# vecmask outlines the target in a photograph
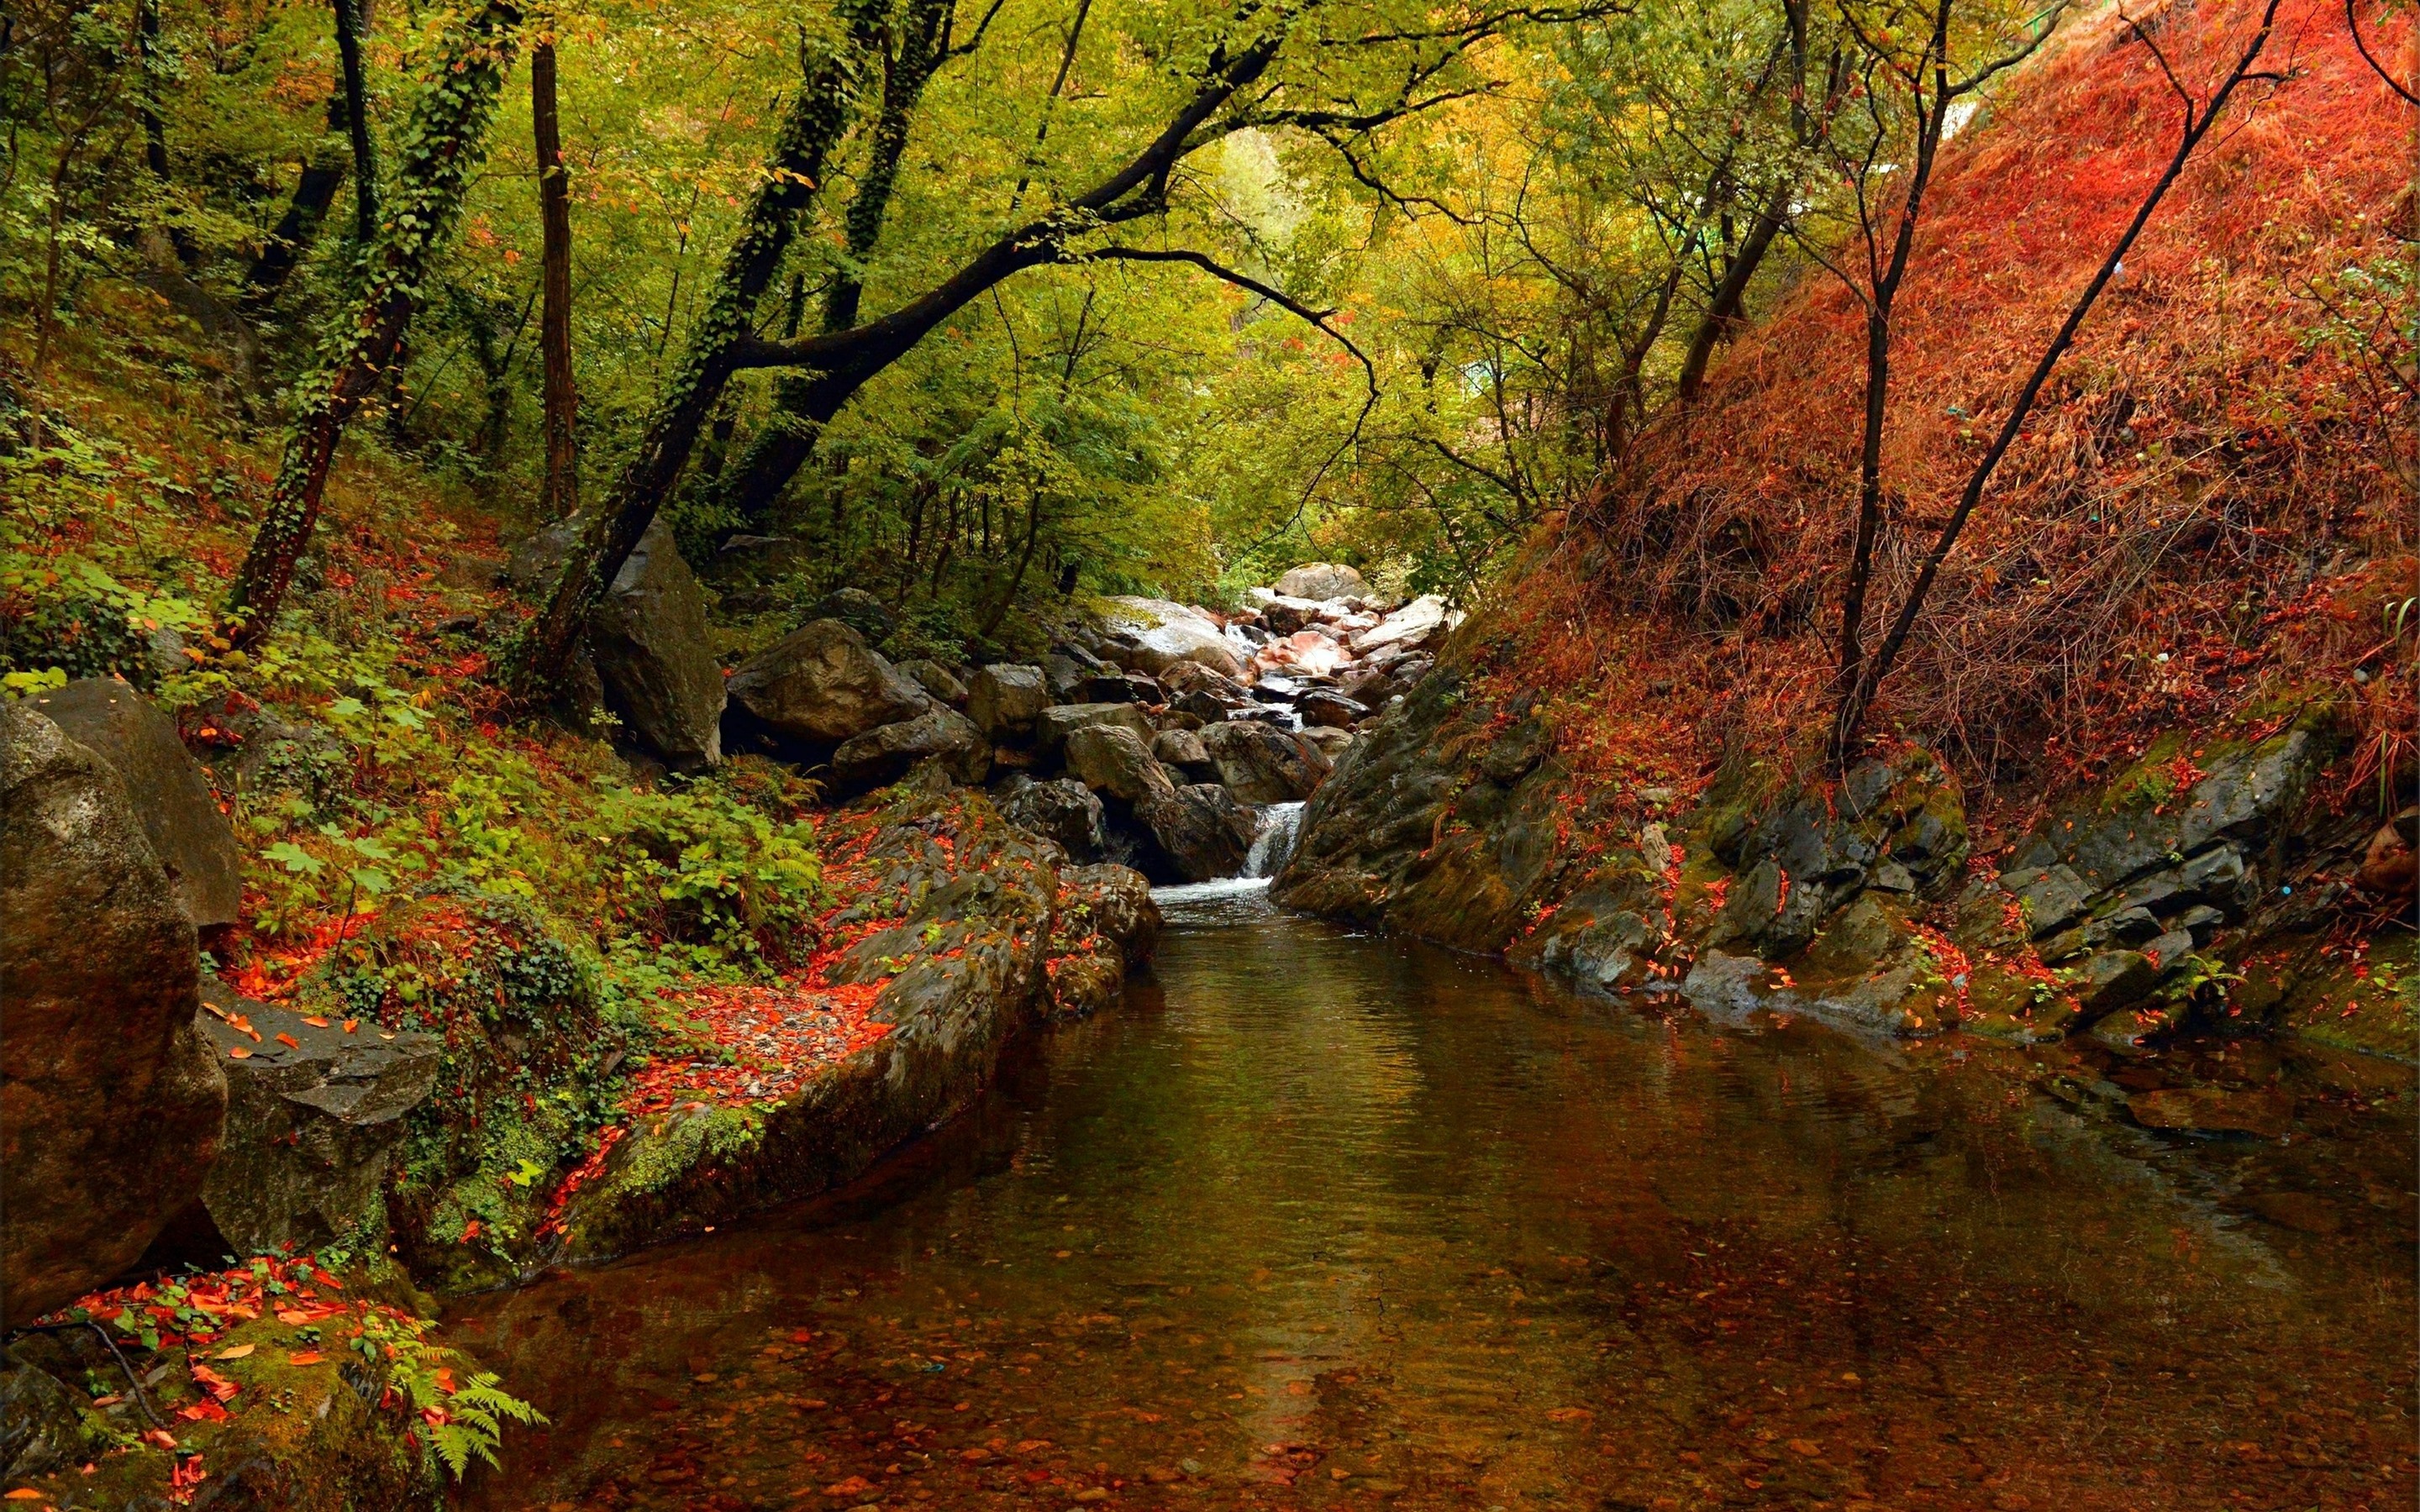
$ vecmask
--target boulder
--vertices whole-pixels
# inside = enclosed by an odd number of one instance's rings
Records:
[[[727,682],[731,701],[783,736],[810,745],[833,746],[874,729],[916,718],[932,702],[923,689],[868,646],[859,632],[838,620],[826,619],[810,624],[743,664]]]
[[[571,515],[546,526],[525,539],[511,551],[504,574],[509,585],[525,598],[549,594],[585,525],[584,517]]]
[[[21,706],[0,707],[0,995],[8,1018],[0,1052],[0,1198],[8,1216],[0,1249],[0,1326],[15,1327],[108,1281],[137,1260],[166,1222],[195,1197],[222,1136],[227,1085],[197,1029],[199,943],[111,764],[69,738],[52,719]]]
[[[1342,761],[1345,752],[1353,747],[1357,737],[1353,730],[1329,726],[1311,725],[1298,732],[1298,736],[1333,764]]]
[[[969,687],[967,712],[985,735],[996,741],[1032,734],[1037,717],[1054,702],[1045,669],[1029,665],[999,663],[978,669]]]
[[[1322,688],[1314,688],[1302,694],[1295,702],[1296,712],[1306,725],[1349,728],[1366,717],[1369,711],[1361,704],[1343,695]]]
[[[1262,720],[1233,720],[1205,727],[1201,735],[1206,753],[1218,770],[1220,780],[1241,802],[1255,805],[1306,800],[1333,767],[1329,759],[1307,740]]]
[[[668,520],[659,515],[638,543],[590,616],[589,641],[607,703],[639,742],[676,770],[712,767],[721,762],[721,720],[725,700],[724,679],[712,644],[703,591],[679,552]]]
[[[1200,609],[1169,601],[1125,595],[1108,600],[1109,626],[1134,642],[1124,657],[1131,670],[1157,675],[1181,663],[1195,663],[1232,677],[1243,674],[1245,660],[1218,622]]]
[[[1277,595],[1317,602],[1369,594],[1369,586],[1358,571],[1348,565],[1322,563],[1313,563],[1297,566],[1280,576],[1274,586]]]
[[[1026,831],[1057,843],[1069,858],[1080,863],[1097,862],[1108,853],[1109,843],[1105,810],[1100,799],[1080,781],[1069,778],[1041,783],[1019,778],[1002,791],[998,803],[1002,816]]]
[[[1213,781],[1217,780],[1217,768],[1211,761],[1199,734],[1195,731],[1172,729],[1161,733],[1154,741],[1152,750],[1154,757],[1166,766],[1182,775],[1187,782]]]
[[[1091,931],[1118,949],[1126,965],[1138,964],[1150,956],[1163,921],[1157,907],[1152,900],[1149,882],[1140,873],[1122,865],[1101,864],[1069,868],[1060,872],[1062,915],[1074,915]]]
[[[1102,725],[1115,725],[1131,731],[1147,743],[1156,737],[1156,732],[1148,716],[1138,706],[1128,703],[1054,705],[1042,710],[1035,719],[1035,745],[1043,753],[1055,755],[1063,750],[1069,736],[1077,730]]]
[[[934,704],[911,719],[881,726],[845,740],[832,752],[831,766],[834,782],[845,792],[854,793],[893,782],[921,762],[934,759],[954,780],[967,784],[980,783],[989,770],[990,746],[970,718],[944,705]]]
[[[51,719],[67,737],[107,761],[118,775],[144,832],[187,917],[200,930],[233,924],[239,919],[241,887],[239,853],[232,826],[219,808],[209,782],[180,739],[174,721],[141,693],[114,678],[83,679],[26,700],[26,705]]]
[[[1443,600],[1435,595],[1423,595],[1380,621],[1378,625],[1353,637],[1350,645],[1355,656],[1367,656],[1381,649],[1393,648],[1404,652],[1432,648],[1441,643],[1450,629],[1450,613]]]
[[[1094,791],[1130,806],[1172,794],[1174,786],[1141,735],[1121,725],[1096,724],[1070,732],[1063,751],[1069,772]]]
[[[350,1233],[375,1207],[392,1153],[406,1130],[404,1116],[426,1100],[436,1085],[443,1045],[436,1036],[420,1032],[391,1034],[365,1021],[313,1023],[289,1009],[242,998],[214,980],[204,980],[201,1026],[227,1077],[226,1137],[202,1186],[201,1200],[216,1228],[237,1254],[246,1255],[285,1245],[310,1251]]]
[[[2086,1016],[2103,1015],[2140,1000],[2157,982],[2160,971],[2143,953],[2126,949],[2100,952],[2087,958],[2078,970],[2074,992],[2080,1008]]]
[[[1259,828],[1256,816],[1226,787],[1215,783],[1181,786],[1139,807],[1138,814],[1151,833],[1157,854],[1152,857],[1154,874],[1171,881],[1197,882],[1240,875]]]
[[[898,670],[917,683],[932,698],[962,709],[967,705],[970,694],[967,685],[948,669],[928,658],[916,658],[897,663]]]

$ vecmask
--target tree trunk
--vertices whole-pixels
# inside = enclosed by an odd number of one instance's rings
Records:
[[[413,105],[398,175],[396,222],[365,248],[357,297],[337,313],[315,369],[295,390],[295,410],[271,498],[227,599],[224,638],[238,646],[253,643],[269,632],[317,523],[331,464],[346,425],[379,388],[406,334],[425,279],[459,209],[471,176],[484,157],[488,131],[521,18],[512,0],[491,0],[455,29]]]
[[[566,561],[541,614],[530,626],[513,669],[518,693],[526,702],[549,702],[559,689],[591,610],[668,497],[736,366],[734,357],[742,339],[752,336],[757,304],[782,267],[799,214],[823,180],[825,158],[850,123],[859,83],[858,47],[845,45],[813,63],[783,122],[768,168],[679,362],[659,397],[638,447]]]
[[[538,39],[532,51],[532,100],[542,224],[542,297],[541,350],[543,372],[545,475],[541,497],[542,512],[551,518],[568,516],[578,508],[576,423],[577,395],[573,372],[570,324],[570,231],[567,187],[559,130],[555,46],[551,33]]]
[[[375,239],[378,218],[378,175],[367,114],[365,83],[361,49],[361,0],[335,0],[335,29],[341,65],[347,118],[355,179],[356,216],[355,234],[357,242],[365,249]]]
[[[304,164],[292,199],[248,270],[241,304],[246,314],[256,320],[265,316],[302,255],[315,240],[325,215],[346,176],[349,160],[340,145],[332,151],[321,151]],[[340,96],[332,94],[330,109],[332,131],[341,111]]]

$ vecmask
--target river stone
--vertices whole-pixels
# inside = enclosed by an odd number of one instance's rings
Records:
[[[1062,914],[1077,913],[1090,930],[1116,947],[1127,965],[1138,964],[1150,956],[1162,925],[1162,917],[1151,895],[1150,882],[1139,872],[1123,865],[1100,864],[1063,869],[1060,874]]]
[[[1218,774],[1200,735],[1195,730],[1170,729],[1157,735],[1153,744],[1153,756],[1187,782],[1216,781]]]
[[[1353,637],[1348,646],[1356,656],[1365,656],[1389,647],[1404,652],[1435,648],[1443,641],[1450,627],[1450,613],[1443,600],[1435,595],[1424,595],[1382,620],[1378,625]]]
[[[980,783],[989,769],[990,747],[971,720],[945,705],[934,704],[914,718],[876,728],[844,741],[832,753],[831,767],[834,781],[843,792],[856,793],[894,781],[922,761],[932,760],[955,781],[967,784]]]
[[[1099,798],[1078,779],[1067,779],[1038,782],[1019,777],[1001,792],[998,801],[1002,817],[1029,832],[1056,842],[1071,859],[1080,863],[1096,862],[1106,855],[1109,844],[1105,810]]]
[[[1243,803],[1262,805],[1308,799],[1333,768],[1330,760],[1308,741],[1262,720],[1233,720],[1206,726],[1201,734],[1206,754],[1218,769],[1221,782]]]
[[[404,1115],[426,1100],[436,1084],[443,1045],[434,1035],[411,1031],[388,1039],[367,1021],[349,1034],[336,1025],[314,1026],[291,1010],[241,997],[213,979],[204,980],[201,1026],[225,1069],[228,1086],[226,1136],[202,1187],[202,1202],[222,1237],[241,1256],[285,1246],[309,1251],[351,1233],[375,1207],[391,1156],[406,1129]]]
[[[2159,970],[2140,952],[2127,949],[2100,952],[2087,958],[2080,969],[2074,991],[2079,1007],[2086,1015],[2096,1016],[2105,1014],[2138,1001],[2158,981]]]
[[[589,618],[589,641],[607,702],[639,742],[676,770],[718,766],[721,758],[720,725],[725,700],[724,677],[714,652],[703,591],[678,550],[668,519],[659,515],[640,540]]]
[[[226,1106],[226,1084],[197,1029],[199,960],[196,935],[135,816],[116,771],[39,712],[0,705],[0,996],[8,1017],[0,1055],[0,1198],[8,1216],[0,1246],[0,1325],[14,1327],[116,1277],[140,1257],[166,1222],[194,1197],[218,1147]]]
[[[1055,756],[1063,750],[1070,735],[1077,730],[1104,725],[1120,727],[1130,731],[1148,744],[1157,733],[1147,714],[1138,706],[1128,703],[1055,705],[1043,709],[1035,719],[1035,747],[1046,755]]]
[[[918,717],[932,702],[923,689],[868,646],[859,631],[837,620],[826,619],[810,624],[742,665],[728,681],[729,698],[750,714],[784,736],[809,745],[834,746],[872,730]]]
[[[188,918],[199,930],[234,924],[240,917],[241,887],[239,852],[231,825],[220,810],[207,779],[185,747],[173,721],[139,692],[116,679],[82,679],[27,700],[27,705],[54,721],[65,735],[107,761],[117,773],[146,836]]]
[[[1324,689],[1312,689],[1303,694],[1295,702],[1297,713],[1306,725],[1348,729],[1367,716],[1367,710],[1357,702],[1341,694]]]
[[[1178,664],[1194,662],[1231,677],[1242,676],[1246,663],[1218,623],[1198,609],[1170,601],[1125,595],[1106,600],[1109,628],[1127,636],[1134,644],[1118,655],[1130,670],[1158,675]]]
[[[1311,563],[1297,566],[1281,575],[1273,586],[1275,593],[1282,597],[1317,602],[1368,595],[1369,587],[1359,571],[1348,565],[1324,563]]]
[[[1180,786],[1138,807],[1138,815],[1148,828],[1156,846],[1153,872],[1166,881],[1200,882],[1240,875],[1258,830],[1257,819],[1226,786],[1206,783]]]
[[[1045,670],[1032,665],[997,663],[978,669],[969,688],[967,712],[987,737],[997,741],[1032,734],[1037,717],[1053,702]]]
[[[969,701],[970,691],[967,686],[948,669],[929,658],[915,658],[896,663],[898,670],[917,683],[930,697],[963,710]]]
[[[1130,806],[1169,795],[1175,787],[1143,739],[1133,731],[1119,725],[1096,724],[1071,731],[1064,745],[1065,761],[1070,773],[1094,791]]]

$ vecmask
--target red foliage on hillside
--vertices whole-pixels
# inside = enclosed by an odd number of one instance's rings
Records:
[[[1947,566],[1872,725],[1931,744],[1983,780],[2055,786],[2121,763],[2163,729],[2225,722],[2288,689],[2350,688],[2368,765],[2411,766],[2412,671],[2391,608],[2416,592],[2412,501],[2420,474],[2407,344],[2360,277],[2413,254],[2415,121],[2357,53],[2338,4],[2287,0],[2263,65],[2288,77],[2242,88],[2083,330]],[[1522,680],[1595,705],[1565,729],[1571,757],[1702,772],[1727,753],[1813,758],[1838,630],[1839,588],[1853,523],[1863,359],[1861,309],[1826,273],[1808,270],[1774,316],[1728,352],[1700,408],[1645,437],[1631,467],[1540,548],[1498,615],[1524,632]],[[2150,54],[2110,9],[2077,22],[1945,152],[1900,314],[1885,474],[1893,497],[1876,579],[1880,615],[1891,611],[2031,365],[2175,147],[2179,106]],[[2146,22],[2185,82],[2204,95],[2244,44],[2259,11],[2249,0],[2176,0]],[[2409,57],[2416,31],[2407,13],[2363,19],[2373,53]]]

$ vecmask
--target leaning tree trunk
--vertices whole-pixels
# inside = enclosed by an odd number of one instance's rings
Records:
[[[366,248],[374,239],[378,226],[378,174],[368,119],[365,67],[362,56],[362,0],[335,0],[335,24],[355,179],[356,240]]]
[[[406,124],[391,212],[362,255],[357,291],[324,339],[314,371],[295,389],[295,409],[271,499],[228,597],[224,636],[234,646],[257,641],[272,623],[318,517],[330,467],[346,425],[378,389],[409,326],[428,271],[459,210],[470,177],[484,156],[487,135],[520,25],[520,12],[513,0],[491,0],[451,33]]]
[[[570,331],[570,229],[566,174],[560,137],[554,38],[551,29],[535,42],[532,52],[532,101],[535,156],[539,178],[542,240],[542,296],[541,334],[545,459],[542,508],[550,517],[568,516],[577,510],[576,397]]]
[[[814,61],[783,122],[763,180],[748,208],[738,237],[726,255],[718,282],[656,407],[638,447],[566,562],[546,606],[526,632],[513,669],[517,693],[526,702],[550,702],[561,687],[591,610],[667,499],[736,366],[734,357],[740,343],[752,335],[756,308],[784,260],[799,216],[823,180],[825,158],[849,126],[858,90],[863,26],[859,34]]]

